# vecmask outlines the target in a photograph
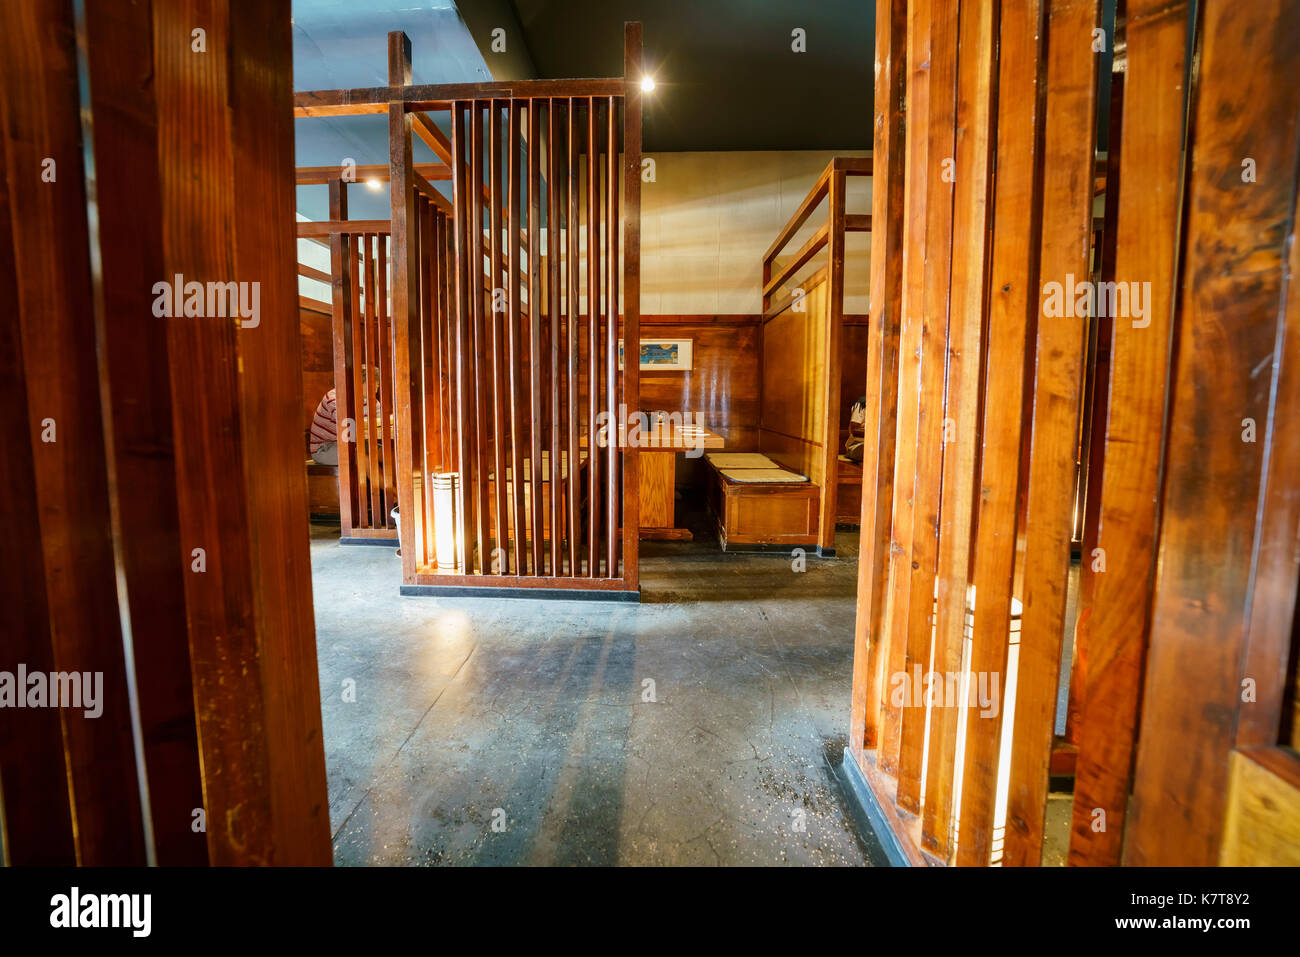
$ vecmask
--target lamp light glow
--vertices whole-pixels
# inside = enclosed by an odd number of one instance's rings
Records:
[[[650,92],[654,90],[656,85],[655,81],[651,75],[644,75],[641,81],[641,89],[645,92]]]

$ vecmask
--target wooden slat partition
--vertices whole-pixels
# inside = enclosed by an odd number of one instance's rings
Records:
[[[307,115],[329,115],[363,99],[369,112],[382,94],[389,109],[392,219],[362,230],[363,251],[359,264],[346,253],[353,229],[342,202],[316,230],[340,249],[335,304],[343,370],[380,362],[378,407],[395,422],[371,448],[360,442],[347,471],[358,476],[356,498],[344,511],[354,531],[392,532],[386,513],[395,503],[414,502],[400,509],[404,592],[482,587],[581,590],[622,598],[637,596],[635,453],[620,442],[619,409],[637,410],[637,364],[618,365],[619,289],[624,296],[624,335],[639,336],[639,174],[640,26],[629,23],[624,43],[626,78],[613,81],[548,81],[427,88],[428,97],[412,99],[409,86],[409,42],[400,32],[390,35],[390,87],[381,90],[298,95]],[[409,151],[413,129],[447,162],[453,195],[445,208],[416,181]],[[447,514],[431,491],[447,472],[457,476],[455,503]],[[438,566],[439,522],[460,542],[455,562]],[[452,137],[436,136],[424,110],[450,109]],[[391,311],[384,282],[390,247],[392,260]],[[383,245],[383,224],[391,228],[391,247]],[[361,392],[354,372],[350,392]],[[604,428],[615,441],[602,445]]]
[[[1069,771],[1053,752],[1068,680],[1078,766],[1068,844],[1072,864],[1201,864],[1269,855],[1255,839],[1263,807],[1289,805],[1295,764],[1282,708],[1297,669],[1292,646],[1300,536],[1295,523],[1295,307],[1284,264],[1294,258],[1300,155],[1300,91],[1288,81],[1300,62],[1300,9],[1274,1],[1249,8],[1206,2],[1202,29],[1189,22],[1193,4],[1129,1],[1124,42],[1126,75],[1114,83],[1103,217],[1094,219],[1098,72],[1108,62],[1092,49],[1102,10],[1097,0],[986,0],[951,9],[927,0],[879,5],[872,295],[876,331],[869,356],[863,531],[849,752],[909,863],[1040,865],[1047,842],[1049,775]],[[1059,674],[1072,588],[1079,594],[1073,675]],[[1228,803],[1229,768],[1274,768],[1269,782],[1239,774]],[[1199,42],[1199,71],[1187,71],[1192,36]],[[910,66],[895,59],[905,35]],[[1072,559],[1079,531],[1088,551]],[[1081,481],[1079,457],[1094,466]]]
[[[72,3],[39,1],[0,7],[0,86],[4,107],[0,256],[6,445],[0,480],[12,542],[0,559],[10,615],[3,644],[6,670],[15,651],[28,668],[103,675],[93,701],[59,701],[60,708],[5,709],[0,732],[0,769],[7,864],[329,864],[331,854],[306,529],[307,493],[302,454],[299,307],[294,267],[291,30],[288,2],[91,4],[74,20]],[[199,282],[238,288],[251,315],[193,293]],[[211,55],[195,60],[189,46],[196,14],[201,14]],[[236,103],[241,122],[227,122]]]
[[[1129,0],[1127,11],[1127,65],[1124,77],[1124,121],[1119,159],[1118,219],[1115,225],[1116,282],[1151,281],[1150,320],[1145,326],[1123,321],[1113,322],[1102,484],[1095,519],[1095,547],[1103,549],[1106,570],[1094,573],[1093,549],[1086,549],[1081,594],[1085,603],[1076,632],[1076,654],[1080,663],[1082,710],[1076,742],[1079,746],[1069,855],[1071,864],[1111,866],[1120,863],[1130,786],[1141,675],[1149,628],[1150,589],[1154,573],[1167,395],[1165,384],[1172,348],[1172,308],[1181,202],[1183,130],[1186,113],[1185,61],[1189,4]],[[1093,826],[1098,807],[1108,815],[1104,831]],[[1149,183],[1171,184],[1153,191]]]
[[[1268,458],[1300,440],[1276,425],[1293,420],[1293,411],[1274,405],[1276,382],[1283,369],[1294,375],[1294,304],[1284,301],[1284,265],[1296,235],[1296,192],[1300,174],[1300,86],[1291,81],[1300,73],[1300,9],[1281,0],[1248,4],[1206,3],[1202,9],[1199,70],[1192,119],[1183,249],[1174,322],[1180,329],[1174,363],[1158,558],[1131,814],[1123,853],[1125,864],[1209,865],[1219,861],[1231,749],[1235,745],[1238,715],[1259,707],[1274,709],[1280,696],[1277,679],[1255,685],[1255,701],[1244,702],[1246,634],[1259,609],[1252,606],[1259,544],[1268,527],[1260,508]],[[1284,587],[1265,603],[1293,604],[1297,579],[1292,564]],[[1258,175],[1245,177],[1244,158],[1252,160]],[[1201,760],[1189,760],[1187,749],[1193,739]],[[1256,664],[1286,669],[1278,659]]]

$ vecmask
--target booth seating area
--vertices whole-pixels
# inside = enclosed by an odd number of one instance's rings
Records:
[[[845,213],[847,177],[871,175],[871,159],[833,158],[764,255],[757,444],[744,458],[709,455],[708,503],[722,549],[811,547],[824,557],[834,556],[834,530],[839,521],[856,523],[861,503],[862,470],[841,456],[849,406],[843,398],[861,387],[855,374],[865,361],[865,336],[846,333],[850,318],[844,314],[845,233],[870,230],[870,216]],[[826,218],[801,247],[789,255],[785,251],[816,211],[824,207]],[[865,329],[867,317],[851,317],[856,328]]]

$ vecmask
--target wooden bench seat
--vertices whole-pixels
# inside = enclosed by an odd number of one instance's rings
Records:
[[[709,472],[708,504],[723,550],[813,548],[817,545],[820,488],[805,478],[797,481],[746,481],[733,477],[744,472],[746,466],[759,473],[782,467],[780,463],[770,460],[765,464],[755,459],[736,468],[736,453],[727,453],[717,457],[722,466],[706,455]]]
[[[306,465],[309,499],[309,514],[314,518],[338,520],[340,516],[340,505],[338,481],[338,466],[320,465],[308,457]]]

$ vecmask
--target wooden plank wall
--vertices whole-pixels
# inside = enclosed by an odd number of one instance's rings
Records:
[[[963,4],[958,12],[926,0],[901,0],[878,7],[872,351],[867,361],[869,413],[850,751],[913,863],[1040,865],[1064,642],[1070,640],[1071,545],[1081,509],[1085,553],[1071,686],[1078,768],[1068,857],[1071,864],[1190,864],[1269,859],[1260,828],[1285,835],[1285,821],[1260,822],[1261,808],[1293,806],[1300,763],[1285,749],[1300,540],[1296,429],[1296,306],[1284,266],[1295,253],[1300,92],[1291,82],[1300,61],[1300,10],[1277,1],[1242,10],[1227,3],[1192,5],[1129,0],[1122,83],[1115,84],[1104,224],[1093,221],[1099,10],[1096,0],[1005,0]],[[1097,483],[1081,506],[1075,486],[1080,432],[1091,431]],[[1201,59],[1188,84],[1189,37]],[[1121,285],[1118,292],[1091,284],[1100,275]]]
[[[90,5],[78,36],[67,0],[6,6],[0,18],[6,180],[0,270],[14,279],[5,325],[6,390],[28,416],[7,433],[3,500],[18,510],[19,548],[6,550],[6,587],[24,585],[22,644],[5,639],[5,667],[14,652],[30,667],[104,673],[101,718],[85,718],[79,709],[21,711],[17,734],[8,708],[0,748],[9,862],[327,864],[331,858],[307,546],[298,302],[294,261],[289,3],[265,3],[254,12],[226,1]],[[254,316],[157,314],[157,284],[180,274],[187,281],[257,282],[259,310]],[[91,101],[78,102],[77,48],[84,49]],[[193,23],[207,23],[208,57],[191,54]],[[98,215],[88,220],[87,199],[94,196]]]

